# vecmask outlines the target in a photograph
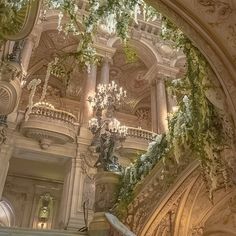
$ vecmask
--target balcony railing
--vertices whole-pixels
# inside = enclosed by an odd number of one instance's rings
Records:
[[[48,119],[53,119],[60,120],[69,124],[75,125],[73,124],[76,123],[76,117],[72,114],[62,110],[58,110],[54,108],[52,108],[41,106],[34,106],[31,111],[30,114],[30,116],[42,116],[50,118]]]
[[[153,141],[157,135],[156,133],[146,130],[140,128],[128,127],[127,135],[125,140],[122,145],[122,155],[127,155],[128,153],[132,156],[137,154],[137,151],[146,151],[148,147],[149,143]]]
[[[151,141],[155,138],[157,134],[153,132],[146,130],[140,128],[128,127],[128,132],[127,136],[130,137],[131,137],[147,140],[147,141]]]
[[[38,105],[37,104],[32,107],[32,109],[26,118],[22,126],[22,131],[25,136],[31,138],[38,140],[42,149],[47,149],[52,143],[59,144],[64,144],[70,142],[70,143],[74,141],[76,136],[78,126],[76,122],[76,117],[72,114],[62,110],[57,110],[51,105],[47,103],[42,103]]]

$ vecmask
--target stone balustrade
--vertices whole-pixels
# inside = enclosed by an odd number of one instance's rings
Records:
[[[153,132],[146,130],[140,128],[128,127],[128,132],[127,137],[132,137],[146,140],[150,142],[151,141],[155,138],[157,134]]]
[[[47,149],[52,143],[57,144],[64,144],[70,142],[74,142],[77,132],[76,117],[72,114],[62,110],[58,110],[49,104],[43,103],[38,105],[37,104],[32,107],[32,109],[28,115],[28,118],[23,122],[21,130],[23,134],[27,137],[32,138],[38,140],[42,149]]]
[[[41,106],[34,106],[31,111],[30,115],[33,116],[42,116],[47,117],[51,119],[60,120],[66,123],[73,125],[76,123],[76,117],[72,114],[68,112],[62,110],[58,110],[54,108],[47,107]]]
[[[132,159],[133,157],[137,156],[137,152],[142,151],[140,152],[144,152],[147,150],[149,143],[153,141],[155,138],[157,134],[153,132],[146,130],[140,128],[128,127],[127,134],[125,141],[122,144],[122,148],[120,151],[121,156],[127,157]]]

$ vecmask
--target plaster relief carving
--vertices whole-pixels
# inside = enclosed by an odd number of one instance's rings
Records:
[[[156,166],[156,170],[150,178],[148,184],[145,185],[136,197],[134,201],[129,205],[127,214],[126,223],[131,226],[133,230],[137,233],[141,233],[142,228],[148,223],[148,220],[151,215],[156,207],[158,202],[169,187],[173,185],[179,174],[187,167],[190,160],[189,159],[185,161],[178,167],[176,165],[169,163],[165,165],[171,168],[166,169],[163,179],[161,176],[163,173],[163,167],[159,166]],[[176,202],[181,195],[185,190],[187,185],[193,180],[190,176],[183,185],[181,185],[176,192],[175,196],[172,196],[168,201],[163,209],[159,213],[157,217],[150,226],[145,232],[145,235],[149,235],[156,230],[156,225],[158,225],[162,218],[171,208]],[[193,179],[196,173],[192,173]]]
[[[192,229],[192,236],[202,236],[203,234],[203,227],[196,227]]]
[[[3,144],[5,144],[7,139],[7,130],[5,125],[1,125],[0,128],[0,146]]]
[[[82,198],[82,202],[85,202],[88,209],[93,210],[94,203],[95,197],[95,186],[94,179],[93,179],[88,176],[86,176],[84,181],[83,194]]]
[[[151,109],[146,107],[147,108],[138,108],[135,113],[135,114],[138,118],[139,126],[146,129],[150,129],[151,127],[150,128],[151,120]]]
[[[109,212],[112,207],[113,207],[115,202],[116,202],[116,196],[117,190],[115,185],[111,183],[102,183],[100,184],[96,184],[95,193],[96,198],[95,199],[95,205],[94,203],[95,212]]]
[[[206,13],[207,22],[212,25],[217,25],[227,20],[232,13],[233,12],[232,5],[229,0],[196,0],[198,6],[201,10],[202,11]]]
[[[234,229],[234,233],[236,230],[236,197],[234,194],[227,203],[223,204],[222,205],[217,211],[212,214],[205,224],[205,232],[208,229],[215,227],[220,226],[223,228]]]
[[[231,43],[232,41],[233,46],[236,47],[236,24],[231,24],[233,25],[229,25],[228,28],[228,34],[227,41],[228,39]]]

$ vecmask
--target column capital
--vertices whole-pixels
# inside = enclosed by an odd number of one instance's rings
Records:
[[[103,63],[107,63],[111,65],[113,64],[113,60],[110,56],[104,55],[106,56],[102,57],[102,61]]]
[[[116,48],[111,47],[100,43],[95,42],[93,45],[95,48],[98,56],[101,56],[103,58],[108,58],[112,59],[112,58],[114,55],[116,51]]]
[[[172,67],[167,65],[164,65],[159,63],[152,66],[145,75],[144,77],[145,81],[146,79],[151,85],[155,80],[164,78],[168,77],[174,79],[176,79],[180,71],[180,69],[176,67]]]
[[[154,83],[160,82],[164,82],[166,78],[167,77],[161,74],[158,74],[154,79]]]

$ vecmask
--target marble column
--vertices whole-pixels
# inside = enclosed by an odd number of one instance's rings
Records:
[[[156,86],[155,82],[151,84],[151,109],[152,125],[152,131],[156,133],[157,133],[158,130],[157,129],[158,122],[157,119],[157,108],[156,93]]]
[[[109,58],[105,57],[103,60],[101,70],[101,78],[100,83],[103,84],[108,84],[109,82],[110,65],[110,61]]]
[[[167,103],[166,92],[165,83],[164,79],[160,78],[159,78],[157,79],[156,80],[156,93],[157,111],[158,130],[158,133],[162,133],[166,132],[168,128],[167,115]]]
[[[27,73],[28,69],[31,56],[34,46],[34,40],[35,40],[33,36],[29,36],[26,40],[24,44],[23,51],[22,49],[21,56],[21,62],[22,68],[24,73]]]
[[[25,40],[24,45],[20,55],[21,61],[22,73],[26,75],[27,73],[30,61],[30,60],[35,43],[36,38],[35,37],[37,36],[31,35],[26,39]],[[17,100],[16,105],[14,111],[10,114],[8,116],[8,122],[15,122],[17,118],[19,102],[20,102],[21,95],[22,91],[21,86],[20,89]],[[20,84],[20,81],[19,82]]]
[[[85,82],[84,92],[83,101],[83,116],[81,120],[82,125],[83,124],[87,124],[93,113],[93,110],[90,105],[88,101],[88,97],[94,95],[96,91],[96,87],[97,71],[97,65],[93,64],[95,65],[91,65],[90,71],[88,72],[86,81]]]

